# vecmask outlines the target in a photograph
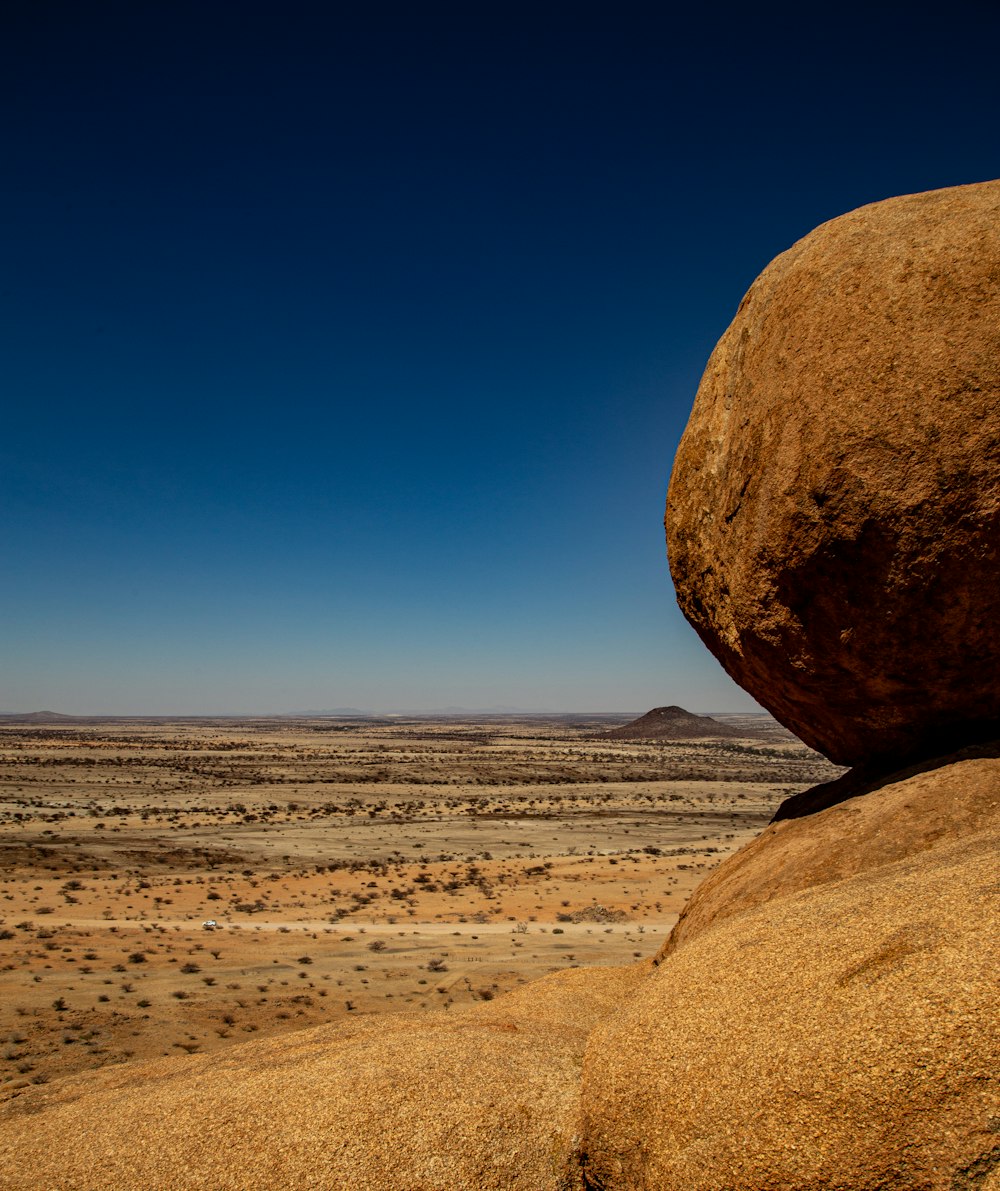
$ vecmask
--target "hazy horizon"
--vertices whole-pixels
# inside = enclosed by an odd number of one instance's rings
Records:
[[[580,715],[639,716],[656,707],[671,706],[662,702],[645,707],[575,707],[489,706],[357,707],[349,706],[309,709],[228,710],[203,711],[187,709],[158,711],[109,709],[68,711],[56,707],[16,709],[0,709],[0,718],[40,715],[64,716],[78,718],[272,718],[304,718],[315,717],[348,718],[352,716],[391,716],[532,715],[554,716],[565,715]],[[702,715],[770,714],[756,704],[748,708],[723,707],[707,708],[685,706],[683,710]]]

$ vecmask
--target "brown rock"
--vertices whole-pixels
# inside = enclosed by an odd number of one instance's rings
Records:
[[[715,924],[741,914],[754,907],[798,891],[838,881],[981,831],[990,826],[1000,828],[1000,758],[959,761],[891,783],[874,792],[860,796],[808,817],[772,823],[766,830],[722,864],[698,886],[657,956],[657,963]]]
[[[982,735],[1000,734],[1000,259],[1000,181],[889,199],[823,224],[772,262],[752,286],[709,361],[674,466],[667,506],[668,553],[681,609],[733,678],[801,738],[843,765],[946,752]]]
[[[443,1191],[524,1188],[570,1191],[579,1184],[578,1171],[568,1168],[578,1116],[579,1074],[586,1037],[591,1027],[649,974],[648,965],[565,971],[465,1012],[379,1016],[340,1026],[320,1027],[233,1048],[220,1055],[195,1056],[98,1071],[30,1092],[5,1107],[0,1122],[0,1182],[11,1191],[144,1188],[159,1191],[176,1188],[245,1191],[314,1187],[332,1191]]]
[[[591,1186],[624,1191],[874,1191],[994,1187],[1000,1169],[1000,989],[997,978],[998,933],[997,832],[988,830],[850,878],[782,898],[718,924],[678,949],[616,1014],[595,1028],[584,1067],[582,1149]]]

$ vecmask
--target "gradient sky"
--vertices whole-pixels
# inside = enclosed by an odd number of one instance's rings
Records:
[[[816,224],[871,200],[1000,175],[1000,20],[996,4],[953,2],[924,22],[914,5],[843,6],[803,23],[803,7],[745,6],[742,18],[607,8],[608,22],[566,24],[534,10],[468,5],[477,18],[449,24],[431,8],[373,9],[370,24],[340,18],[341,4],[7,1],[0,11],[2,414],[0,421],[0,710],[148,714],[461,707],[637,710],[673,701],[698,711],[755,707],[726,677],[677,612],[663,549],[662,508],[670,464],[707,357],[757,272]]]

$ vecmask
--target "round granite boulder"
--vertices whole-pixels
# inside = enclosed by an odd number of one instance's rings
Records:
[[[772,262],[750,289],[708,363],[671,475],[666,522],[670,563],[681,609],[731,676],[801,738],[840,764],[890,764],[998,735],[1000,720],[1000,264],[1000,180],[898,198],[870,205],[822,225]]]
[[[718,924],[760,906],[806,889],[832,884],[973,835],[992,826],[1000,837],[1000,755],[965,756],[977,750],[963,750],[930,769],[903,773],[868,792],[813,813],[776,822],[719,865],[699,884],[655,958],[658,963]],[[1000,754],[1000,746],[989,751]]]
[[[584,1066],[578,1151],[588,1187],[630,1191],[957,1191],[1000,1187],[1000,985],[995,977],[998,948],[996,858],[1000,838],[994,825],[852,876],[789,894],[719,922],[683,944],[591,1033]]]

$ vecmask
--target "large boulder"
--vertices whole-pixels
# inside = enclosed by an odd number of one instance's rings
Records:
[[[573,1156],[582,1056],[589,1030],[649,974],[647,963],[630,967],[567,970],[465,1012],[378,1016],[339,1026],[320,1027],[236,1047],[223,1053],[106,1069],[37,1089],[6,1106],[0,1119],[0,1182],[11,1191],[57,1187],[64,1191],[119,1191],[124,1188],[254,1191],[312,1187],[335,1191],[507,1191],[511,1188],[568,1191],[581,1185]]]
[[[840,764],[890,764],[919,755],[947,752],[977,737],[1000,735],[1000,243],[1000,181],[890,199],[856,210],[819,227],[772,262],[752,286],[709,361],[674,465],[667,505],[668,554],[681,608],[729,674],[796,734]]]
[[[698,886],[656,957],[657,963],[716,924],[741,914],[754,907],[798,891],[837,881],[978,833],[991,825],[1000,830],[1000,757],[987,757],[943,762],[931,770],[887,782],[881,788],[809,816],[775,822],[717,868]]]
[[[581,1158],[591,1187],[623,1191],[891,1191],[1000,1187],[1000,990],[996,967],[1000,946],[996,860],[1000,837],[993,828],[838,881],[776,899],[716,925],[677,949],[616,1013],[595,1028],[588,1047],[583,1076]]]

